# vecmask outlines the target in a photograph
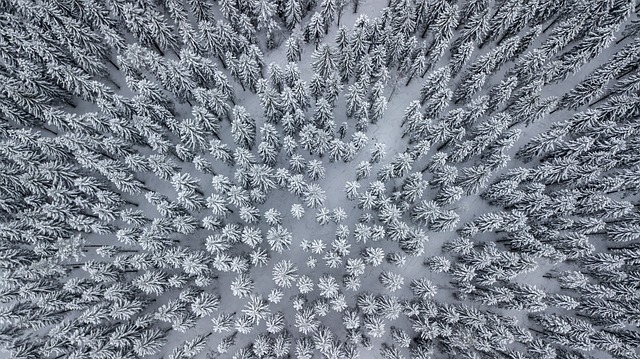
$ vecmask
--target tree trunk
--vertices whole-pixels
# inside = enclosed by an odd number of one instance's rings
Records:
[[[123,201],[128,204],[136,207],[139,207],[139,204],[125,199]]]
[[[41,128],[47,132],[48,132],[56,136],[58,135],[58,133],[54,131],[49,129],[43,125]]]
[[[500,46],[503,41],[510,35],[510,31],[506,31],[498,40],[496,44],[496,46]]]
[[[184,163],[184,161],[171,149],[169,149],[168,152],[172,155],[179,161],[182,163]]]
[[[509,125],[507,129],[510,129],[517,125],[521,123],[522,122],[516,122],[518,121],[514,122]]]
[[[159,47],[155,40],[152,40],[152,44],[155,48],[161,55],[162,56],[164,57],[165,54],[164,53]]]
[[[451,142],[453,138],[450,138],[437,148],[436,151],[441,151],[443,149]]]
[[[111,160],[116,161],[113,157],[106,153],[102,152],[97,152],[100,154],[106,157]]]
[[[618,44],[630,36],[631,35],[627,35],[623,37],[616,41],[616,44]]]
[[[120,85],[119,85],[112,79],[107,75],[107,76],[103,77],[107,80],[112,84],[119,90],[121,89]]]
[[[227,65],[224,59],[221,55],[219,55],[217,56],[220,61],[222,65],[223,69],[227,70]]]
[[[68,267],[75,268],[75,269],[79,268],[84,265],[86,264],[84,263],[65,263],[67,264],[62,264],[63,266]]]
[[[613,96],[613,92],[608,92],[608,93],[604,95],[594,102],[588,105],[588,107],[591,107],[605,100],[611,96],[612,94]]]
[[[421,38],[425,38],[427,31],[428,33],[429,25],[427,24],[426,23],[423,31],[421,34]]]
[[[623,73],[616,77],[617,81],[618,80],[627,75],[630,73],[634,72],[637,68],[637,66],[634,66],[633,68]]]
[[[555,25],[562,15],[559,16],[557,16],[542,32],[542,33],[546,33],[553,25]]]
[[[478,49],[482,49],[483,47],[489,43],[491,37],[490,36],[486,38],[479,44]]]
[[[173,52],[177,58],[178,62],[179,61],[181,60],[180,55],[173,47],[168,48],[172,51],[170,52]]]
[[[396,83],[393,84],[392,90],[388,98],[388,101],[392,101],[391,100],[397,88],[397,81],[396,79]]]
[[[546,332],[537,330],[532,328],[529,328],[530,330],[539,334],[544,335],[546,334]]]
[[[406,83],[405,82],[405,86],[408,86],[413,78],[414,76],[414,74],[411,74],[408,79]]]
[[[430,62],[420,76],[421,78],[425,78],[424,77],[427,73],[428,72],[432,69],[433,64],[431,63]]]
[[[106,56],[107,61],[117,70],[119,71],[120,69],[118,65],[117,67],[117,64],[113,62],[109,56]]]

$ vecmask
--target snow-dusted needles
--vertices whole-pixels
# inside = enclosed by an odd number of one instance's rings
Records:
[[[172,0],[150,1],[94,0],[0,0],[0,352],[13,359],[180,359],[375,358],[394,359],[461,358],[548,359],[609,358],[640,359],[640,37],[639,2],[630,0]]]

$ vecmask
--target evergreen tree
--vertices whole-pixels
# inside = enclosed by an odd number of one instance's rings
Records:
[[[404,278],[398,274],[389,271],[385,271],[380,275],[379,279],[383,286],[392,292],[400,288],[404,283]]]
[[[427,76],[421,88],[420,93],[420,104],[423,105],[426,101],[431,99],[433,95],[446,89],[447,84],[450,80],[451,74],[449,67],[444,67],[434,71]]]
[[[466,103],[470,100],[472,96],[476,94],[484,85],[487,79],[486,73],[480,72],[472,75],[463,80],[458,86],[454,94],[456,104],[460,102]]]
[[[273,250],[277,251],[278,253],[282,253],[286,249],[288,249],[291,244],[292,236],[287,229],[283,227],[278,225],[277,227],[271,227],[267,233],[266,239]]]
[[[296,271],[297,271],[297,267],[287,260],[282,260],[274,265],[272,273],[274,282],[281,287],[290,288],[292,284],[297,278]]]
[[[298,0],[287,0],[284,4],[284,17],[287,28],[292,29],[300,23],[302,19],[303,15],[302,3]]]
[[[313,42],[317,50],[317,48],[321,39],[325,36],[325,27],[326,25],[322,16],[321,13],[315,12],[304,29],[304,38],[306,42]]]
[[[286,46],[286,53],[288,62],[295,62],[301,60],[301,46],[300,44],[301,40],[297,36],[292,35],[292,36],[288,38],[285,44]]]
[[[580,41],[569,51],[562,54],[558,63],[547,81],[552,82],[558,81],[565,78],[571,73],[575,73],[579,68],[602,52],[604,48],[608,47],[614,39],[614,30],[616,25],[605,27],[600,27],[588,32],[586,36]]]
[[[459,49],[461,45],[470,42],[479,43],[488,31],[491,13],[488,7],[473,14],[465,20],[459,35],[453,43],[452,46],[453,49]]]
[[[323,0],[321,4],[321,14],[323,18],[323,22],[325,23],[325,34],[327,34],[330,25],[331,25],[338,14],[339,9],[337,8],[345,5],[342,4],[343,0]]]
[[[507,0],[502,3],[500,8],[491,16],[487,30],[487,34],[488,34],[480,44],[480,49],[486,44],[499,38],[508,36],[504,33],[512,28],[518,20],[520,12],[522,11],[522,7],[519,1],[511,0]],[[513,30],[511,31],[517,32],[517,30]]]
[[[577,85],[569,92],[565,94],[559,103],[559,108],[570,108],[575,110],[580,106],[588,103],[596,97],[602,94],[607,83],[611,80],[626,66],[631,62],[637,59],[639,55],[638,50],[639,41],[636,41],[626,46],[612,57],[610,62],[602,65],[595,70],[584,80]]]
[[[234,138],[234,142],[238,145],[243,147],[250,148],[255,144],[256,128],[255,121],[249,114],[243,106],[235,106],[232,113],[234,118],[231,131]]]
[[[391,14],[391,25],[394,33],[399,33],[408,36],[412,35],[416,30],[416,25],[415,12],[413,2],[405,0],[395,0],[390,2]]]
[[[335,71],[336,66],[335,59],[334,61],[335,55],[333,50],[328,44],[324,44],[312,54],[312,58],[314,59],[313,66],[315,71],[323,78],[327,78],[329,74]]]

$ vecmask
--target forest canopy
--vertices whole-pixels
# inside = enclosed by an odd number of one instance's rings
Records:
[[[189,359],[366,358],[571,359],[640,357],[640,1],[627,0],[0,0],[0,352],[12,359]]]

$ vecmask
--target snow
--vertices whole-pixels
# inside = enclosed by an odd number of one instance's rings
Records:
[[[370,176],[359,180],[359,193],[364,193],[377,178],[378,171],[391,162],[397,154],[408,152],[414,147],[401,124],[406,107],[419,97],[424,79],[416,75],[410,83],[393,68],[385,92],[388,102],[384,117],[365,131],[367,142],[349,162],[330,162],[328,152],[321,156],[307,152],[299,144],[297,152],[307,161],[318,159],[326,171],[323,177],[314,182],[303,172],[306,184],[319,184],[326,196],[325,203],[317,208],[306,207],[304,196],[296,196],[280,187],[269,193],[264,204],[251,203],[260,212],[260,222],[251,225],[260,229],[264,240],[255,247],[268,250],[270,257],[268,266],[250,268],[248,273],[255,286],[252,294],[266,300],[277,285],[271,276],[275,264],[290,261],[296,269],[296,279],[306,275],[314,284],[313,290],[305,295],[308,306],[322,297],[318,282],[325,275],[335,278],[349,308],[354,308],[359,294],[364,292],[395,297],[400,301],[413,298],[410,285],[414,279],[427,278],[437,289],[432,301],[476,308],[483,312],[514,317],[522,328],[541,328],[531,318],[527,310],[509,309],[479,303],[472,295],[462,296],[451,274],[431,271],[424,261],[438,255],[451,261],[452,267],[463,262],[462,256],[443,250],[443,245],[462,236],[456,231],[438,232],[412,222],[408,211],[400,215],[400,220],[412,227],[422,228],[428,236],[423,253],[416,256],[406,255],[393,240],[356,242],[353,232],[362,215],[368,213],[374,216],[369,226],[381,224],[376,211],[358,208],[358,199],[351,200],[346,197],[345,182],[356,180],[356,166],[363,161],[369,161],[373,145],[383,143],[386,147],[386,155],[379,163],[373,163]],[[192,357],[197,358],[231,358],[235,352],[252,344],[261,333],[267,332],[264,319],[247,334],[238,333],[233,346],[226,353],[216,354],[216,346],[233,331],[213,334],[211,319],[223,313],[240,315],[252,296],[237,298],[229,288],[239,273],[209,268],[216,277],[211,284],[198,288],[204,292],[220,296],[220,307],[213,315],[197,319],[194,325],[184,332],[169,329],[163,349],[150,357],[169,358],[177,347],[199,335],[208,335],[206,348]],[[547,274],[580,269],[576,261],[555,262],[535,256],[536,269],[522,273],[491,288],[506,288],[510,283],[534,286],[548,294],[580,294],[575,291],[568,291]],[[518,124],[523,133],[512,147],[503,152],[511,157],[506,166],[493,173],[488,183],[492,185],[502,174],[519,167],[532,168],[540,164],[540,158],[526,164],[515,157],[516,152],[536,136],[550,129],[553,124],[571,117],[577,111],[559,110],[530,125]],[[396,266],[386,261],[376,267],[368,265],[360,279],[360,291],[347,290],[342,282],[347,259],[361,257],[366,247],[381,248],[385,254],[396,253],[406,256],[406,264]],[[503,207],[491,205],[481,197],[486,186],[441,209],[455,211],[459,216],[457,230],[485,213],[505,211]],[[613,44],[562,82],[545,85],[541,98],[553,96],[560,98],[627,43]],[[246,89],[225,70],[236,95],[235,106],[242,106],[255,122],[256,142],[250,149],[258,161],[257,149],[260,142],[260,128],[266,121],[259,97],[245,85]],[[286,330],[292,336],[291,357],[295,357],[295,339],[303,336],[295,324],[296,311],[291,304],[300,291],[295,280],[291,286],[282,288],[282,301],[268,303],[269,313],[283,312]],[[64,265],[84,263],[92,260],[108,262],[114,260],[98,256],[95,245],[116,245],[128,250],[141,250],[140,246],[123,244],[112,234],[84,234],[86,242],[84,257],[66,261]],[[359,348],[362,358],[385,358],[380,352],[383,344],[392,345],[391,326],[403,329],[413,337],[417,336],[407,316],[402,314],[398,319],[385,320],[385,336],[372,338],[373,350]],[[271,249],[266,237],[271,227],[262,216],[271,208],[282,214],[282,225],[292,236],[292,244],[282,252]],[[163,239],[176,241],[176,247],[192,253],[196,250],[207,254],[206,238],[219,232],[201,227],[189,234],[163,234]],[[351,5],[346,8],[339,22],[350,31],[358,18],[366,14],[371,21],[380,15],[387,1],[360,0],[358,13],[353,13]],[[198,180],[203,199],[218,193],[211,184],[214,175],[197,170],[192,163],[167,154],[179,167],[179,172]],[[270,63],[285,68],[287,61],[284,43],[289,33],[283,30],[280,46],[266,50],[262,30],[257,37],[264,55],[263,77],[267,75]],[[170,180],[165,180],[150,172],[134,174],[148,188],[178,203],[178,194]],[[349,142],[356,131],[356,119],[347,117],[346,93],[353,83],[351,78],[339,96],[333,113],[337,129],[344,120],[350,124],[343,142]],[[168,289],[160,295],[149,295],[150,301],[143,312],[153,314],[164,305],[180,298],[188,287],[198,287],[191,277],[186,287]],[[348,252],[333,269],[328,265],[326,256],[343,228],[348,228]],[[347,338],[347,332],[342,323],[342,314],[331,308],[325,316],[316,316],[341,342]],[[308,86],[314,74],[312,55],[316,47],[312,44],[303,44],[301,61],[297,63],[302,79]],[[162,217],[157,208],[141,195],[122,194],[122,198],[135,203],[149,220]],[[206,152],[201,155],[212,163],[216,175],[224,175],[237,184],[236,166],[228,166]],[[488,89],[502,80],[514,62],[509,62],[490,76],[475,98],[488,94]],[[231,118],[221,119],[218,137],[233,150],[237,147],[232,136]],[[137,94],[127,87],[123,73],[110,68],[110,77],[122,88],[115,91],[127,99]],[[505,233],[490,231],[469,238],[477,246],[505,238]],[[403,277],[403,286],[387,289],[381,284],[380,275],[386,271]],[[410,173],[419,173],[427,166],[439,143],[412,163]],[[337,223],[333,220],[322,226],[315,217],[321,208],[340,215],[343,210],[346,217]],[[191,118],[191,105],[175,101],[176,121]],[[65,111],[77,114],[98,111],[96,104],[77,100],[77,107]],[[590,236],[589,240],[596,252],[605,253],[611,242],[597,236]],[[240,207],[229,205],[233,212],[223,220],[225,224],[247,225],[239,217]],[[229,251],[230,256],[246,256],[253,249],[244,243],[235,243]],[[390,179],[384,186],[387,197],[402,186],[405,177]],[[324,253],[314,253],[300,244],[320,240],[326,245]],[[495,43],[476,49],[467,65],[494,49]],[[433,200],[438,192],[437,187],[430,185],[416,202]],[[556,313],[577,318],[579,311],[550,307],[542,313]],[[206,208],[186,212],[200,223],[212,211]],[[481,163],[485,159],[476,156],[455,165],[459,170]],[[322,42],[333,46],[338,27],[332,24]],[[122,273],[122,282],[130,282],[144,274],[145,270]],[[289,168],[289,157],[281,150],[275,168]],[[170,275],[184,272],[184,268],[173,268],[166,262],[156,264]],[[63,282],[76,278],[89,278],[88,273],[76,268]],[[430,72],[447,65],[450,57],[448,49]],[[614,357],[600,348],[584,353],[599,358]],[[459,85],[466,66],[448,84],[452,92]],[[434,358],[455,356],[436,345]],[[135,146],[134,150],[144,156],[155,154],[149,147]],[[507,347],[526,352],[526,343],[512,342]],[[451,101],[442,112],[440,118],[452,109],[465,107]],[[291,206],[304,207],[304,214],[295,219]],[[119,219],[112,222],[118,229],[131,227]],[[75,310],[66,315],[68,319],[78,318],[83,311]],[[166,131],[173,145],[180,143],[179,137]],[[508,247],[497,242],[497,252],[511,252]],[[308,120],[316,109],[313,98],[311,108],[305,112]],[[430,45],[432,34],[425,39],[417,38],[419,44]],[[315,10],[308,12],[302,23],[307,23],[315,11],[320,9],[320,3]],[[544,33],[529,49],[537,48],[545,37]],[[637,326],[630,320],[627,328],[637,334]],[[157,328],[170,328],[169,323],[158,321]],[[215,4],[215,18],[224,18]],[[165,51],[167,58],[178,59],[171,51]],[[616,38],[622,37],[623,25],[616,31]],[[637,195],[624,199],[637,204]],[[560,189],[563,185],[549,185],[548,190]],[[310,258],[317,260],[315,267],[307,265]],[[430,172],[424,171],[424,180],[430,180]],[[282,126],[278,125],[279,136],[284,137]],[[484,115],[477,123],[487,120],[490,116]],[[41,132],[42,136],[53,138],[52,134]],[[409,350],[400,349],[408,359]],[[625,23],[638,18],[635,13]],[[302,24],[294,32],[302,34]],[[527,25],[519,34],[525,34],[529,29]],[[127,35],[127,41],[134,42],[133,37]],[[478,335],[470,331],[465,335]],[[594,276],[591,283],[599,280]]]

